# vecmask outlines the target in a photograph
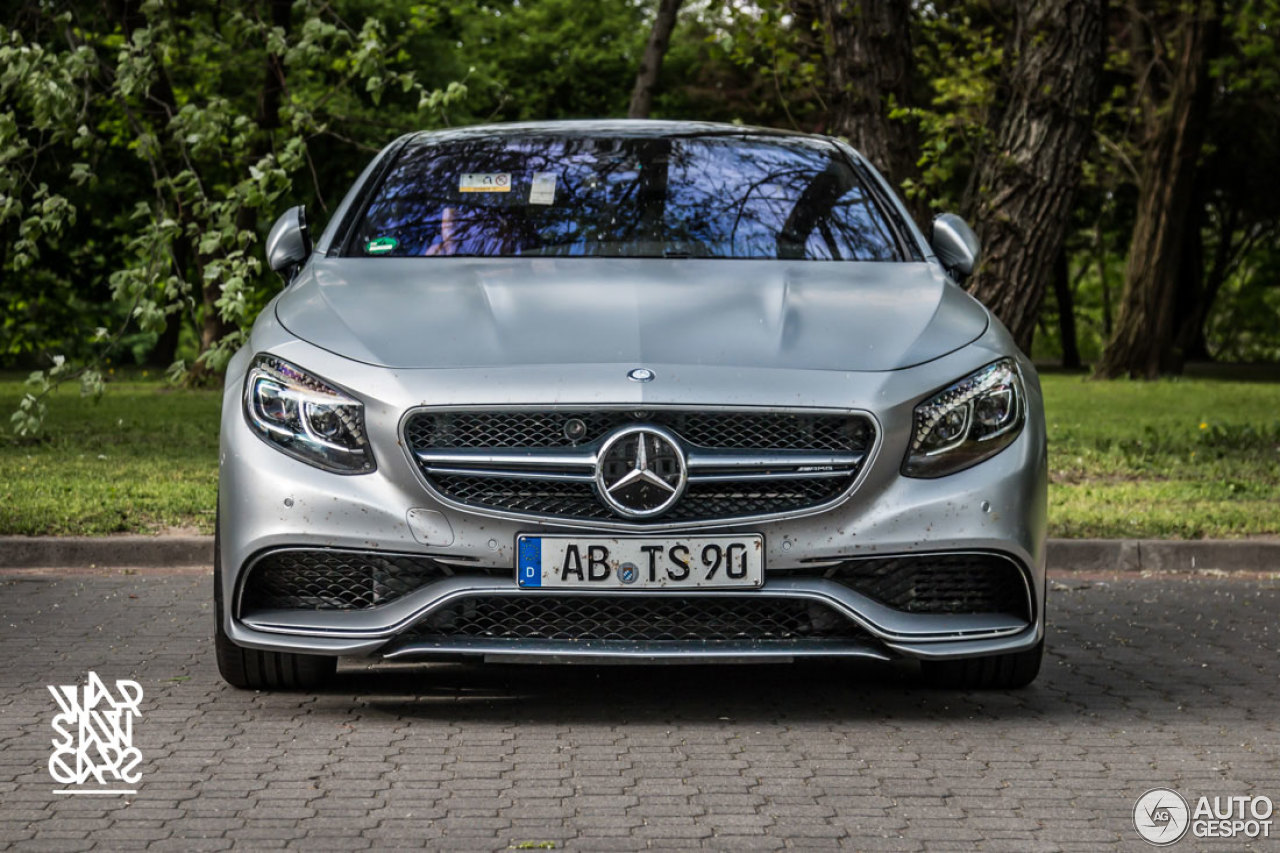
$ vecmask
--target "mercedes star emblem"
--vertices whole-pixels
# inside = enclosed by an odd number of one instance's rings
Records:
[[[635,518],[653,517],[666,511],[681,497],[687,481],[686,463],[683,452],[674,436],[665,430],[648,426],[633,426],[616,431],[605,442],[599,451],[595,480],[600,497],[611,509],[624,516]]]

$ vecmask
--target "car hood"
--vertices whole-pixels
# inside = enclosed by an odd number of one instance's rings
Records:
[[[870,371],[898,369],[938,358],[980,337],[989,322],[986,310],[928,263],[562,258],[315,258],[277,302],[277,318],[292,334],[329,351],[370,364],[399,368],[441,368],[573,363],[678,364]]]

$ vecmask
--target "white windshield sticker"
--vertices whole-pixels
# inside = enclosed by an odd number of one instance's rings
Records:
[[[534,172],[528,202],[532,205],[550,205],[554,204],[555,193],[557,177],[555,173],[549,172]]]
[[[507,173],[465,173],[460,176],[459,183],[459,192],[509,192],[511,188],[511,175]]]

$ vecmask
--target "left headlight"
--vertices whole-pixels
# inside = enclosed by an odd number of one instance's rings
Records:
[[[914,411],[911,443],[902,470],[903,475],[922,478],[934,478],[961,471],[993,456],[1010,444],[1019,434],[1025,421],[1025,398],[1021,376],[1013,360],[1005,358],[988,365],[937,393],[916,407]]]
[[[372,472],[376,467],[367,437],[363,404],[292,364],[269,355],[260,354],[254,360],[247,374],[243,401],[247,421],[252,429],[283,452],[309,464],[335,473],[354,474]]]

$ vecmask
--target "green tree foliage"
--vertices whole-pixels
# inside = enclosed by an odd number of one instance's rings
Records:
[[[36,6],[18,15],[23,26],[0,28],[0,225],[5,311],[3,353],[44,353],[50,365],[32,374],[32,390],[12,419],[19,435],[38,432],[48,383],[78,375],[87,394],[101,386],[100,360],[131,330],[158,333],[187,312],[202,331],[196,371],[217,372],[244,338],[245,330],[271,290],[257,246],[282,198],[311,198],[323,209],[363,160],[393,133],[440,123],[467,92],[461,80],[423,82],[410,61],[413,51],[433,43],[434,9],[314,2],[192,2],[178,6],[150,0],[115,7],[115,18],[90,5],[51,16]],[[56,331],[69,309],[82,325],[97,320],[92,336],[77,327],[71,337]],[[73,372],[67,353],[84,363]]]
[[[460,78],[467,75],[471,95],[456,116],[466,122],[585,118],[624,115],[644,44],[648,23],[645,6],[630,0],[599,0],[585,4],[576,0],[542,0],[533,3],[514,0],[465,0],[437,5],[435,34],[446,47],[445,72]]]
[[[106,360],[149,359],[195,381],[214,378],[278,283],[261,262],[261,242],[276,213],[302,202],[318,225],[374,151],[402,132],[483,121],[624,116],[659,0],[196,0],[51,3],[19,0],[0,11],[0,366],[33,369],[32,386],[12,424],[22,435],[38,432],[46,387],[77,379],[89,396],[98,392]],[[1280,0],[1222,0],[1221,49],[1213,56],[1211,105],[1188,218],[1187,256],[1179,264],[1177,345],[1187,357],[1280,358],[1280,213],[1266,177],[1280,168],[1280,60],[1275,43]],[[839,132],[837,108],[850,81],[832,73],[841,54],[832,26],[857,25],[859,4],[825,0],[684,0],[655,89],[654,116],[732,121],[818,132]],[[982,191],[975,166],[992,155],[1018,49],[1012,4],[990,0],[957,0],[947,3],[912,3],[904,37],[915,61],[907,88],[890,99],[884,121],[910,124],[919,141],[918,159],[902,185],[916,210],[974,210]],[[1069,302],[1085,360],[1097,360],[1112,333],[1137,209],[1145,117],[1158,111],[1145,57],[1172,36],[1154,11],[1177,6],[1172,0],[1111,0],[1103,96],[1065,242]],[[1055,358],[1062,346],[1052,298],[1041,311],[1034,346],[1038,357]],[[1134,41],[1134,20],[1145,21],[1149,39]]]

